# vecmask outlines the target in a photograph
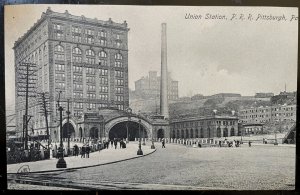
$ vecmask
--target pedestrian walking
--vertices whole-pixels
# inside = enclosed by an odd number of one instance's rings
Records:
[[[112,147],[113,147],[113,143],[114,143],[113,139],[110,140],[111,146]]]
[[[81,147],[81,158],[85,158],[86,149],[84,145]]]
[[[86,150],[86,157],[89,158],[89,154],[91,149],[89,145],[87,145]]]
[[[248,142],[249,147],[251,147],[251,141]]]
[[[79,149],[76,143],[74,146],[74,152],[76,157],[77,157],[79,152]]]
[[[162,143],[162,148],[165,148],[165,140],[163,138]]]
[[[121,138],[120,143],[120,150],[122,147],[123,140]]]
[[[117,139],[114,139],[115,150],[116,148],[117,150]]]

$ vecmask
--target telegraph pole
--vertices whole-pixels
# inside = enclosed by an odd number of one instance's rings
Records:
[[[45,96],[49,93],[42,92],[44,93],[41,93],[42,103],[41,101],[42,105],[42,112],[45,118],[46,126],[46,130],[48,141],[48,150],[50,147],[51,142],[49,130],[48,119],[48,115],[49,111],[47,110],[48,104],[50,102],[46,101],[46,98],[49,98]]]

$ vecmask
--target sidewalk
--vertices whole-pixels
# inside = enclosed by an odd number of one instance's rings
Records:
[[[29,173],[37,173],[48,172],[68,170],[77,169],[95,166],[113,163],[131,159],[135,158],[142,157],[137,155],[138,146],[138,142],[131,142],[127,144],[127,148],[121,149],[119,147],[119,142],[116,149],[109,147],[109,149],[105,149],[91,153],[90,154],[90,158],[83,158],[79,155],[78,157],[73,156],[64,158],[67,164],[67,168],[56,168],[56,164],[58,159],[54,158],[47,160],[14,164],[7,165],[7,173],[17,173],[20,168],[27,165],[30,169]],[[150,154],[156,151],[155,149],[151,149],[151,142],[147,142],[145,147],[142,145],[143,156]]]

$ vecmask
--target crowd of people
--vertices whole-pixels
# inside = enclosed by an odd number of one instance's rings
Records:
[[[89,158],[89,154],[94,151],[99,151],[99,152],[103,149],[109,149],[109,147],[110,145],[112,149],[113,148],[117,149],[118,147],[118,142],[121,149],[126,148],[126,144],[123,140],[123,139],[116,138],[108,140],[100,141],[99,141],[91,146],[89,144],[85,144],[81,147],[79,147],[76,143],[73,147],[73,155],[75,156],[79,156],[77,155],[81,154],[81,158]]]

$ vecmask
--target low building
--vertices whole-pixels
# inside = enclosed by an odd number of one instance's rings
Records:
[[[241,132],[238,128],[238,116],[222,116],[214,115],[216,116],[196,117],[186,118],[174,120],[170,121],[170,137],[173,138],[212,138],[221,137],[240,136]]]
[[[210,97],[214,98],[218,98],[233,97],[241,97],[241,94],[231,93],[217,93],[219,94],[215,94]]]
[[[194,100],[200,100],[205,99],[208,97],[201,95],[203,94],[197,94],[191,97],[192,102]]]
[[[255,98],[270,98],[274,96],[274,93],[256,93],[255,96]]]
[[[253,124],[247,124],[243,125],[243,131],[244,133],[242,134],[246,135],[259,134],[263,134],[263,124],[259,123],[255,123]]]

